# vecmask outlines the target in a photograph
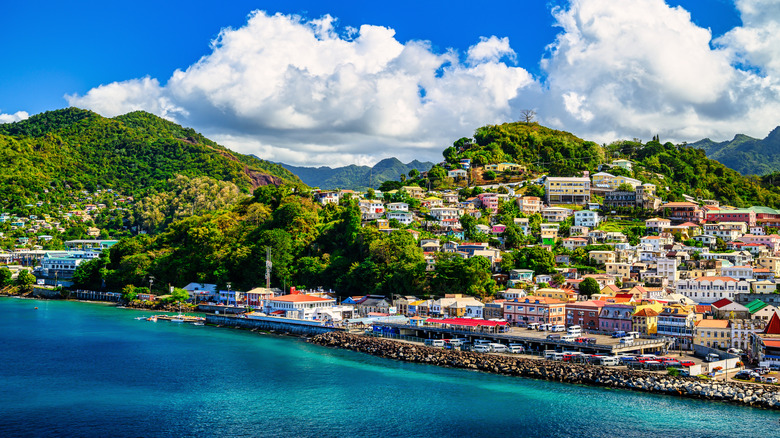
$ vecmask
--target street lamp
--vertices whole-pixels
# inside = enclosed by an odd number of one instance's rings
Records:
[[[150,276],[149,279],[149,293],[151,294],[152,289],[152,285],[155,278],[153,277],[155,276]]]
[[[229,305],[229,301],[231,288],[232,284],[231,282],[228,282],[226,283],[228,291],[226,298],[226,305]]]

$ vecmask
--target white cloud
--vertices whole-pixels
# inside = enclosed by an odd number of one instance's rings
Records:
[[[441,151],[459,137],[471,135],[475,128],[486,123],[499,123],[513,118],[512,100],[518,96],[518,90],[534,85],[533,79],[526,70],[501,63],[498,58],[514,55],[507,38],[484,38],[469,50],[468,62],[462,63],[457,52],[435,53],[427,42],[413,41],[402,43],[395,39],[395,30],[379,26],[365,25],[339,34],[331,17],[308,21],[296,16],[272,15],[259,11],[250,15],[246,25],[238,29],[224,29],[212,43],[212,52],[184,70],[177,70],[164,86],[149,77],[104,85],[91,90],[84,96],[66,96],[71,105],[88,108],[109,117],[141,108],[194,127],[228,146],[246,153],[255,152],[263,158],[274,160],[288,159],[298,164],[348,164],[348,160],[375,161],[388,156],[397,156],[402,159],[441,159]]]
[[[371,25],[341,29],[329,15],[316,20],[259,11],[251,14],[243,28],[222,30],[212,44],[210,53],[191,66],[175,71],[165,84],[148,77],[102,85],[81,96],[66,96],[71,105],[88,108],[110,117],[140,108],[193,127],[228,147],[267,159],[301,165],[371,163],[385,157],[438,160],[444,147],[480,126],[517,119],[521,108],[535,108],[542,123],[597,141],[660,135],[663,140],[689,141],[707,137],[725,140],[740,132],[761,138],[780,122],[780,7],[770,0],[736,0],[744,23],[713,42],[711,32],[695,25],[686,9],[668,6],[663,0],[635,0],[627,3],[610,0],[571,0],[566,8],[552,9],[560,32],[541,62],[543,77],[536,80],[524,69],[513,65],[516,56],[507,37],[482,37],[463,54],[453,50],[436,53],[427,41],[398,42],[393,29]]]
[[[490,38],[481,37],[479,43],[469,48],[467,54],[467,60],[471,63],[477,63],[485,61],[498,62],[501,58],[506,56],[514,60],[516,52],[511,48],[507,37],[501,38],[492,35]]]
[[[710,30],[696,27],[687,11],[679,7],[670,7],[661,0],[636,0],[629,3],[616,3],[610,0],[572,0],[567,8],[554,10],[554,15],[562,31],[549,47],[550,55],[541,63],[546,73],[545,94],[540,101],[539,118],[584,137],[600,141],[637,137],[648,139],[657,132],[666,140],[689,141],[708,137],[724,139],[740,132],[762,137],[780,122],[780,108],[776,83],[780,57],[780,43],[756,44],[775,30],[780,11],[774,2],[758,0],[743,0],[736,3],[742,12],[744,24],[713,43]],[[757,66],[769,75],[761,77],[751,71]],[[752,64],[753,68],[740,67],[739,62]]]
[[[30,115],[24,111],[18,111],[18,112],[11,114],[0,113],[0,124],[11,123],[27,119]]]

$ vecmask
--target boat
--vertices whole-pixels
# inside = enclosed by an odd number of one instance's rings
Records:
[[[148,320],[146,321],[157,322],[157,316],[155,315],[156,316],[152,316],[146,319]]]
[[[170,319],[170,322],[181,323],[185,322],[185,320],[182,315],[178,315],[173,317]]]
[[[134,318],[136,320],[142,320],[147,319],[148,321],[148,318],[143,316]]]
[[[193,325],[200,326],[204,326],[204,322],[200,321],[197,321],[193,323]]]

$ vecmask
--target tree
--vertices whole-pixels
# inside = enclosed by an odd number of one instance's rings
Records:
[[[11,284],[12,280],[12,274],[11,270],[5,267],[1,268],[0,269],[0,287],[4,287]]]
[[[545,191],[543,186],[539,185],[529,185],[526,190],[525,194],[526,196],[530,196],[542,198],[545,196]]]
[[[487,171],[483,173],[483,176],[485,180],[492,180],[496,178],[496,174],[495,172],[491,170],[492,171]]]
[[[414,179],[415,179],[420,176],[420,174],[419,170],[415,169],[411,169],[408,173],[409,178]]]
[[[137,297],[138,293],[136,287],[132,285],[126,285],[122,290],[122,297],[125,301],[129,302],[134,301]]]
[[[597,294],[601,291],[598,283],[594,278],[588,277],[580,283],[579,291],[581,295],[584,295],[590,298],[595,294]]]
[[[376,198],[375,190],[372,188],[368,188],[366,194],[366,199],[372,200]]]
[[[182,302],[188,300],[189,298],[189,294],[187,290],[179,288],[173,288],[171,295],[174,301],[178,302]]]
[[[36,278],[33,274],[26,270],[21,270],[17,277],[16,284],[28,290],[31,285],[36,283]]]
[[[528,124],[533,121],[536,115],[535,111],[531,109],[524,109],[520,111],[521,121],[523,121],[527,124]]]
[[[626,183],[622,183],[617,187],[617,191],[623,191],[632,192],[635,190],[634,189],[630,184]]]

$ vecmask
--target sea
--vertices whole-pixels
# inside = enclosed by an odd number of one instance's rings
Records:
[[[152,314],[148,311],[121,309],[106,304],[0,298],[0,437],[213,437],[734,437],[779,437],[780,413],[724,403],[503,376],[393,361],[358,353],[312,345],[298,338],[213,327],[134,319]]]

